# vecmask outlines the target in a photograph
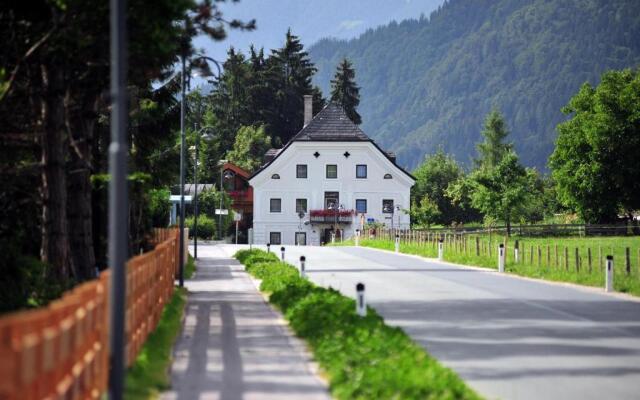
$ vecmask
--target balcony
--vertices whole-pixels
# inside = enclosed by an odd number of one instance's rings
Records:
[[[310,223],[322,223],[333,224],[337,222],[339,224],[351,224],[353,220],[354,210],[340,210],[321,209],[317,210],[310,210]]]

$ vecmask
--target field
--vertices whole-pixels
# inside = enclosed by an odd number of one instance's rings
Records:
[[[523,276],[549,280],[575,283],[589,286],[604,287],[605,281],[604,265],[606,256],[611,254],[614,258],[614,290],[640,296],[640,238],[628,236],[616,237],[517,238],[519,256],[516,263],[515,254],[516,239],[495,235],[486,235],[447,236],[443,242],[443,257],[445,261],[466,265],[497,269],[498,261],[498,245],[504,243],[506,250],[505,270],[510,273]],[[437,258],[437,238],[404,232],[400,239],[400,249],[402,253],[413,254],[431,258]],[[361,239],[360,244],[364,246],[394,251],[394,242],[390,237],[374,239]],[[345,241],[343,245],[354,245],[353,241]]]

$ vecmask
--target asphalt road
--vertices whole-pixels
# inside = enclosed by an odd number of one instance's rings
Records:
[[[306,255],[308,276],[317,284],[338,289],[346,295],[354,297],[356,282],[365,283],[367,303],[379,312],[389,324],[399,326],[445,365],[453,369],[479,393],[490,399],[640,399],[640,301],[609,295],[595,289],[545,283],[403,255],[363,248],[345,247],[291,247],[286,248],[286,260],[298,266],[299,255]]]

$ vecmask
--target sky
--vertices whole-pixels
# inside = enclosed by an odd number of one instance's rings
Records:
[[[246,53],[251,43],[258,48],[263,47],[268,55],[271,49],[278,48],[283,44],[286,31],[291,28],[293,34],[299,36],[306,49],[320,39],[327,37],[346,39],[357,37],[368,29],[389,23],[394,20],[398,21],[410,18],[419,18],[422,12],[427,16],[443,2],[443,0],[242,0],[238,3],[228,2],[219,3],[225,18],[247,20],[256,19],[257,28],[254,32],[231,31],[226,40],[217,43],[202,37],[196,39],[195,44],[196,48],[203,49],[206,55],[220,61],[224,61],[228,48],[232,46]]]

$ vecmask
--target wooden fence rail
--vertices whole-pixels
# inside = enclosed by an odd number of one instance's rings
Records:
[[[109,270],[100,273],[99,278],[82,284],[63,294],[61,298],[40,309],[17,312],[0,317],[0,400],[65,399],[79,399],[98,398],[106,391],[108,374],[109,314]],[[149,333],[156,328],[164,306],[172,294],[177,263],[179,234],[177,230],[168,229],[155,232],[156,246],[154,250],[130,259],[127,264],[126,335],[126,353],[128,366],[134,361]]]

